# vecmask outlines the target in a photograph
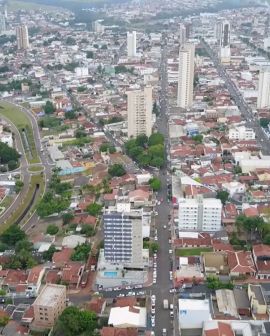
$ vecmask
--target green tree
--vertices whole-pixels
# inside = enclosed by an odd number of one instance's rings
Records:
[[[0,242],[0,252],[5,252],[3,251],[8,250],[8,245],[4,243]]]
[[[70,120],[75,119],[76,119],[76,115],[74,111],[72,110],[65,112],[65,118],[68,119],[72,119]]]
[[[138,146],[136,146],[134,147],[129,150],[129,154],[132,159],[137,159],[142,153],[143,155],[143,151],[144,151],[142,147]]]
[[[153,157],[159,157],[163,158],[164,156],[164,145],[162,144],[157,144],[159,145],[154,145],[149,147],[148,151],[149,155],[151,155]]]
[[[16,162],[16,166],[17,166],[17,162],[20,156],[18,152],[13,148],[9,147],[6,143],[0,142],[0,163],[2,164],[6,164],[12,161]]]
[[[58,233],[59,229],[56,225],[52,224],[48,225],[46,232],[47,234],[52,235],[56,235]]]
[[[160,157],[155,157],[151,159],[150,164],[152,166],[160,168],[161,167],[164,165],[164,159]]]
[[[70,336],[84,336],[88,335],[90,336],[94,336],[94,332],[97,327],[97,317],[94,312],[82,310],[74,306],[70,306],[65,309],[59,317],[57,321],[53,332],[53,336],[63,336],[61,335]]]
[[[97,216],[101,213],[102,207],[103,206],[97,203],[93,203],[89,205],[88,205],[86,209],[89,214],[96,217]]]
[[[72,37],[68,36],[70,37],[67,37],[66,42],[67,45],[76,45],[76,40]]]
[[[94,54],[93,51],[87,51],[86,57],[89,59],[93,59],[94,58]]]
[[[103,143],[99,148],[100,152],[110,152],[108,153],[112,154],[116,152],[116,148],[112,145],[108,143]]]
[[[63,213],[62,216],[63,225],[65,225],[69,223],[73,220],[74,216],[71,212],[65,212],[67,213]]]
[[[20,241],[26,239],[26,235],[24,231],[22,231],[18,225],[12,225],[4,231],[0,237],[1,242],[11,247],[14,247],[18,241]]]
[[[225,205],[228,200],[229,196],[229,192],[228,192],[225,190],[218,190],[217,193],[217,198],[221,200],[222,204]]]
[[[149,137],[148,144],[150,146],[161,144],[164,144],[164,136],[160,133],[156,132],[158,133],[154,133]]]
[[[20,192],[24,185],[23,181],[19,180],[16,180],[15,185],[15,192],[18,193]]]
[[[234,166],[234,173],[237,174],[241,174],[242,172],[242,170],[240,166],[239,165],[235,165],[237,166]]]
[[[88,258],[89,254],[91,250],[91,245],[87,243],[85,243],[76,246],[73,253],[71,257],[71,260],[76,261],[83,261],[85,262]]]
[[[52,261],[53,254],[57,251],[57,250],[54,245],[51,245],[47,251],[43,252],[43,256],[44,260],[51,261]]]
[[[151,160],[151,158],[148,154],[144,153],[140,154],[137,158],[137,160],[138,162],[141,167],[145,167],[149,165]]]
[[[80,129],[75,132],[75,136],[77,139],[84,138],[87,136],[86,132],[82,129]]]
[[[136,145],[141,147],[145,147],[146,146],[148,142],[148,137],[144,134],[140,134],[142,135],[138,135],[135,140]]]
[[[150,187],[154,190],[152,191],[157,191],[161,189],[161,183],[160,179],[159,179],[155,177],[154,177],[150,179],[149,181]]]
[[[123,166],[124,165],[118,164],[114,164],[109,167],[108,172],[111,176],[118,176],[118,177],[122,176],[126,174],[126,172]]]
[[[149,246],[150,251],[151,253],[155,253],[158,252],[159,248],[159,244],[156,242],[151,242]]]
[[[197,143],[202,143],[203,139],[203,135],[199,134],[194,136],[193,135],[192,140],[193,140]]]
[[[81,227],[81,233],[88,237],[91,237],[95,235],[95,230],[93,226],[87,224],[83,224]]]
[[[18,162],[14,160],[11,160],[7,162],[9,171],[16,170],[14,169],[18,168]]]
[[[46,101],[46,103],[44,107],[44,113],[47,114],[53,114],[55,112],[55,108],[52,102],[50,101]]]
[[[9,320],[9,317],[7,316],[1,316],[0,319],[0,327],[4,327],[8,324]]]
[[[260,126],[264,128],[267,128],[270,121],[270,119],[266,118],[261,118],[260,121]]]
[[[25,239],[18,241],[15,246],[15,250],[17,254],[18,253],[22,250],[28,251],[32,251],[33,247],[33,246],[32,242],[28,241],[28,239]]]
[[[160,113],[156,100],[153,105],[152,111],[157,117],[159,115],[159,111]]]

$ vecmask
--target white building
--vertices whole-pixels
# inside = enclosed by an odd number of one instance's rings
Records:
[[[93,27],[93,28],[96,33],[100,33],[100,34],[104,33],[105,30],[105,26],[101,23],[103,23],[103,20],[96,20],[95,22],[94,20]]]
[[[195,45],[191,43],[187,43],[182,46],[180,46],[179,55],[178,83],[177,106],[183,108],[190,108],[193,103],[193,91],[194,69],[194,65]]]
[[[87,77],[89,74],[88,68],[86,67],[76,67],[75,69],[76,77],[79,78]]]
[[[16,28],[16,32],[17,44],[17,48],[20,50],[24,49],[28,49],[30,45],[29,46],[29,41],[28,28],[26,25],[22,25],[17,27]]]
[[[152,86],[147,86],[143,89],[133,90],[127,92],[128,102],[127,106],[128,122],[128,137],[135,137],[141,134],[146,134],[144,135],[150,136],[152,132],[152,110],[153,106],[152,97]]]
[[[230,45],[230,23],[226,20],[222,22],[222,26],[220,42],[220,59],[222,63],[229,63],[230,61],[231,56]]]
[[[196,199],[190,199],[180,198],[178,203],[179,207],[178,222],[179,231],[202,231],[213,232],[221,230],[221,220],[222,204],[219,199],[211,198],[205,198],[199,197]]]
[[[136,48],[137,50],[136,43],[137,43],[136,36],[136,31],[131,31],[133,32],[127,32],[127,53],[128,57],[136,57]]]
[[[179,310],[179,329],[200,329],[203,327],[203,323],[206,321],[212,320],[211,319],[209,300],[204,300],[184,299],[180,299],[178,300]]]
[[[264,39],[264,50],[268,51],[268,50],[270,47],[270,37],[268,37]]]
[[[106,262],[116,265],[124,265],[132,267],[143,268],[143,248],[142,225],[142,218],[141,214],[131,212],[127,213],[117,212],[109,212],[109,211],[103,215],[104,231],[104,255]]]
[[[184,24],[180,24],[179,31],[179,44],[182,45],[186,43],[186,28]]]
[[[257,169],[270,169],[270,159],[263,159],[256,157],[252,157],[249,159],[244,159],[240,160],[239,165],[241,168],[243,173],[248,173],[253,172]]]
[[[5,16],[1,13],[0,14],[0,35],[4,33],[6,30],[6,20]]]
[[[232,140],[254,140],[255,138],[255,134],[254,130],[250,128],[246,128],[245,126],[240,126],[236,127],[233,127],[229,129],[229,139]]]
[[[269,108],[270,106],[270,66],[266,66],[260,69],[259,79],[258,94],[257,107],[258,109],[265,108]]]
[[[145,328],[146,326],[146,308],[142,307],[132,306],[128,306],[124,307],[113,307],[110,312],[108,324],[118,328]]]

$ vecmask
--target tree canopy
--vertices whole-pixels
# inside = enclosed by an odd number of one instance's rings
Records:
[[[46,103],[44,107],[44,110],[45,114],[53,114],[55,111],[56,110],[52,102],[50,101],[46,101]]]
[[[126,174],[125,167],[124,169],[123,165],[119,164],[114,164],[109,167],[108,172],[110,175],[114,177],[115,176],[119,177],[124,175]]]
[[[221,201],[224,206],[227,201],[229,197],[229,192],[228,192],[225,190],[219,190],[217,193],[217,198],[221,200]]]
[[[87,243],[85,243],[76,246],[73,253],[71,257],[71,260],[76,261],[83,261],[85,262],[88,258],[89,254],[91,250],[91,245]]]
[[[161,183],[160,179],[159,179],[155,177],[154,177],[150,179],[149,181],[150,187],[154,190],[152,191],[157,191],[161,189]]]
[[[81,336],[86,334],[90,336],[94,335],[94,332],[97,327],[97,317],[95,313],[90,311],[82,310],[74,306],[70,306],[65,309],[59,317],[56,323],[53,333],[54,336],[63,336],[61,335],[70,336]]]
[[[17,163],[18,160],[20,156],[18,152],[13,148],[9,147],[6,143],[2,142],[0,142],[0,163],[2,164],[6,164],[11,161],[15,161]]]
[[[97,216],[101,213],[102,207],[103,206],[97,203],[93,203],[89,205],[88,205],[86,209],[89,214],[93,216]]]

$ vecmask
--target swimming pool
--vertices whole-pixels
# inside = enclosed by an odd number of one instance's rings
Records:
[[[115,271],[104,271],[104,276],[110,278],[112,278],[117,277],[117,273],[119,272]]]

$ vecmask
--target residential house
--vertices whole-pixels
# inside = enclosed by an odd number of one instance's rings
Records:
[[[233,290],[234,298],[236,303],[238,314],[241,316],[245,316],[249,317],[251,314],[251,310],[248,295],[246,290],[245,289],[235,288]]]
[[[39,265],[34,267],[30,270],[30,271],[27,278],[27,292],[31,295],[37,295],[39,291],[41,285],[42,279],[45,273],[45,267],[41,265]]]
[[[230,271],[230,276],[233,277],[250,276],[254,276],[256,273],[256,269],[253,260],[251,252],[247,251],[239,251],[235,252],[232,252],[228,253],[228,264]]]
[[[248,287],[248,297],[250,302],[251,310],[252,315],[254,319],[268,319],[267,310],[267,306],[262,289],[261,285],[255,285],[249,284]]]
[[[99,316],[103,315],[104,312],[106,307],[106,299],[105,299],[101,297],[92,297],[92,298],[89,303],[87,307],[89,310],[94,312]]]
[[[54,252],[53,256],[52,257],[52,261],[55,267],[59,267],[64,266],[68,261],[69,263],[72,254],[74,250],[71,248],[63,248],[62,250],[58,252]]]
[[[257,278],[260,279],[270,279],[270,246],[268,245],[261,244],[257,245],[253,245],[253,247],[252,252],[257,271]]]
[[[133,306],[127,306],[125,307],[113,307],[110,312],[108,324],[109,325],[120,328],[127,328],[131,327],[136,328],[145,328],[146,326],[146,316],[147,316],[145,307]]]
[[[227,254],[223,252],[205,252],[203,253],[202,254],[202,260],[204,268],[204,270],[207,275],[211,275],[228,274],[228,265]]]

